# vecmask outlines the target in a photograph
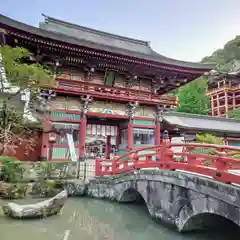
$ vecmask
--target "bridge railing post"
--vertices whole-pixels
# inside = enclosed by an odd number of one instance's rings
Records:
[[[96,159],[95,164],[95,176],[97,177],[98,176],[102,176],[103,175],[102,172],[102,160],[100,159]]]
[[[112,175],[116,174],[119,168],[120,164],[119,157],[117,156],[115,156],[112,162]]]
[[[129,167],[129,165],[127,164],[129,164],[128,161],[129,160],[125,160],[123,163],[123,171],[127,171]]]
[[[138,164],[139,158],[138,152],[133,152],[129,157],[132,162],[132,168],[136,168],[137,164]]]
[[[171,169],[171,162],[173,162],[174,161],[173,156],[173,150],[171,149],[169,135],[167,130],[165,130],[163,135],[162,146],[160,154],[160,168],[165,169]]]
[[[223,149],[217,149],[216,153],[218,157],[216,160],[214,164],[215,166],[219,172],[223,172],[228,170],[228,161],[224,158],[228,157],[227,153],[222,150]]]
[[[186,149],[185,153],[188,154],[185,159],[186,159],[188,164],[195,165],[199,164],[199,162],[197,162],[197,157],[192,155],[193,151],[197,148],[193,146],[188,146]]]

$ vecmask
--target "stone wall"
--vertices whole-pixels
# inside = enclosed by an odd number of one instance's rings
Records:
[[[79,179],[84,179],[88,181],[91,179],[95,178],[95,161],[89,161],[91,160],[84,162],[80,162],[80,166],[75,162],[53,162],[49,161],[43,162],[21,162],[21,166],[22,170],[18,173],[16,171],[15,175],[16,174],[15,178],[17,182],[35,182],[40,181],[44,179],[50,179],[54,180],[61,179],[76,179],[78,172],[78,168],[79,170]]]

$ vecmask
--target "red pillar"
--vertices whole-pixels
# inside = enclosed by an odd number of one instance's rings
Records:
[[[111,136],[108,135],[106,139],[106,159],[110,159],[111,147]]]
[[[156,122],[155,135],[155,145],[157,145],[157,146],[161,144],[161,129],[160,122],[158,121]]]
[[[118,150],[120,143],[120,127],[118,124],[117,128],[117,132],[116,141],[116,147]]]
[[[132,119],[129,119],[128,126],[128,149],[130,152],[133,148],[133,124]]]
[[[86,115],[84,114],[81,120],[80,131],[80,150],[79,155],[80,159],[84,158],[85,156],[85,146],[86,134],[87,122]]]
[[[46,117],[44,124],[42,136],[42,140],[41,153],[40,160],[50,160],[47,158],[51,156],[48,156],[49,150],[50,145],[49,142],[49,135],[48,133],[44,133],[46,130],[46,132],[50,130],[52,127],[52,122],[51,124],[49,113]]]
[[[53,145],[54,143],[53,142],[49,144],[49,160],[48,158],[49,161],[53,160],[53,150],[54,146]]]

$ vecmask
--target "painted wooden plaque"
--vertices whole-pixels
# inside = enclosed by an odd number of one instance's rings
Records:
[[[91,105],[90,106],[89,112],[103,113],[108,114],[125,115],[126,115],[126,106],[125,104],[110,102],[112,103],[101,101],[93,101]]]

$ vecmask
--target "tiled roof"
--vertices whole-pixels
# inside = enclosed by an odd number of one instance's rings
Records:
[[[210,64],[196,63],[177,60],[168,58],[157,53],[151,49],[148,42],[124,37],[88,28],[65,22],[64,21],[49,17],[46,17],[46,23],[41,23],[39,28],[34,27],[14,20],[0,14],[0,28],[2,24],[3,25],[7,26],[27,32],[31,34],[37,35],[46,38],[80,46],[122,55],[155,62],[160,63],[181,67],[197,69],[208,71],[214,68],[214,65]]]
[[[191,114],[182,113],[174,112],[167,112],[166,114],[165,112],[164,120],[168,123],[177,127],[185,129],[189,129],[207,131],[212,132],[231,133],[240,134],[240,120],[226,119],[226,118],[207,116]]]

